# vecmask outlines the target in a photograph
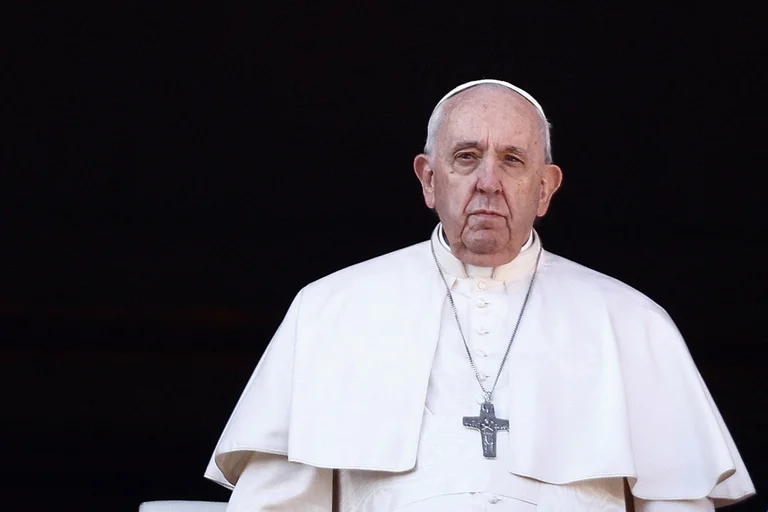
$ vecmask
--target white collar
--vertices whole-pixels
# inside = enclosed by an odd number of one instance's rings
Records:
[[[506,282],[529,274],[535,263],[541,245],[539,235],[533,230],[518,256],[513,260],[503,265],[496,267],[480,267],[463,263],[457,258],[453,254],[443,235],[442,223],[438,223],[431,236],[435,249],[435,253],[442,268],[450,276],[456,278],[488,278],[499,281]]]

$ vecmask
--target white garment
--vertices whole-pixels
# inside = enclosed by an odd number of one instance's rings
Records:
[[[332,508],[332,490],[333,470],[315,467],[288,461],[285,456],[255,452],[242,473],[228,503],[227,512],[295,511],[310,512],[330,512]]]
[[[254,453],[252,459],[243,472],[228,503],[227,512],[295,511],[310,512],[330,512],[332,508],[330,489],[333,470],[315,467],[289,461],[282,455]],[[619,490],[615,482],[597,481],[585,481],[566,485],[551,485],[543,484],[537,505],[495,494],[475,492],[439,495],[428,499],[410,503],[396,510],[400,512],[466,512],[479,511],[508,512],[597,511],[615,509]],[[635,512],[709,512],[714,510],[712,501],[708,499],[677,501],[648,501],[634,498]],[[394,511],[386,501],[377,495],[378,500],[356,507],[348,501],[332,510],[345,511]],[[370,489],[357,489],[362,495]]]
[[[374,489],[367,498],[400,499],[400,507],[428,500],[446,492],[494,491],[482,475],[487,475],[505,491],[521,482],[512,498],[531,499],[543,510],[559,496],[571,496],[576,504],[582,499],[576,490],[602,478],[606,488],[590,491],[583,496],[616,495],[615,483],[628,476],[634,495],[651,500],[674,500],[677,508],[709,495],[722,505],[755,492],[740,457],[675,328],[661,308],[627,286],[551,254],[544,252],[529,308],[494,395],[497,416],[510,419],[510,433],[499,435],[499,457],[493,462],[481,458],[479,434],[457,424],[455,415],[477,415],[478,388],[467,362],[443,350],[451,344],[442,286],[425,243],[347,269],[308,286],[300,293],[257,368],[218,444],[205,476],[232,487],[255,451],[287,455],[289,459],[318,467],[340,468],[341,490]],[[513,262],[495,271],[493,278],[508,282],[502,293],[490,297],[485,309],[472,304],[471,281],[450,278],[464,326],[472,330],[481,324],[501,339],[477,365],[482,372],[495,375],[494,358],[504,349],[512,326],[489,304],[494,303],[515,319],[540,242],[536,242]],[[440,450],[424,452],[424,447],[447,436],[457,442],[433,444],[458,451],[449,460],[463,460],[458,474],[475,488],[446,490],[444,473],[453,469],[440,461]],[[459,276],[464,268],[449,253],[438,254],[449,275]],[[478,464],[490,463],[501,471],[482,471],[463,458],[465,449]],[[435,375],[441,371],[470,383],[457,388]],[[430,457],[436,457],[435,472],[428,472]],[[467,390],[476,409],[467,411]],[[395,510],[391,503],[370,510]],[[399,481],[394,492],[386,486]]]

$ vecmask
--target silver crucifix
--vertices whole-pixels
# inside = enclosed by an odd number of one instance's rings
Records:
[[[481,404],[480,415],[473,417],[463,417],[463,425],[480,431],[483,450],[483,456],[486,458],[496,458],[496,447],[497,431],[509,431],[509,421],[505,419],[499,419],[495,417],[495,412],[493,404],[489,401],[486,401]]]

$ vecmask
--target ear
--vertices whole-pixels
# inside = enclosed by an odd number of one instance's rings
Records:
[[[414,170],[421,184],[425,202],[428,208],[433,209],[435,206],[434,181],[434,172],[429,162],[429,157],[424,154],[420,154],[415,157],[413,165],[414,166]]]
[[[541,217],[545,215],[549,207],[552,198],[555,192],[560,188],[562,181],[562,171],[558,166],[551,164],[546,165],[542,176],[537,216]]]

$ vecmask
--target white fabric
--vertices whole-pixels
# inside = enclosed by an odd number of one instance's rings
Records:
[[[333,470],[315,467],[289,461],[282,455],[255,453],[244,470],[230,498],[227,512],[258,512],[266,510],[278,511],[329,512],[332,506],[332,488]]]
[[[499,443],[499,465],[522,481],[538,481],[545,485],[629,477],[634,495],[647,500],[696,500],[710,495],[719,506],[755,493],[737,450],[672,321],[661,308],[628,286],[545,251],[530,304],[504,371],[507,397],[496,395],[496,412],[511,421],[506,443]],[[290,460],[320,467],[414,474],[423,426],[427,426],[428,387],[444,310],[445,294],[426,242],[354,266],[310,284],[298,294],[237,405],[212,458],[205,476],[232,488],[254,451],[287,455]],[[523,275],[534,251],[527,250],[498,278],[511,281]],[[472,440],[479,452],[479,434],[469,431]],[[452,256],[442,263],[449,270]]]
[[[482,493],[464,493],[462,494],[447,494],[435,497],[428,500],[415,502],[397,509],[397,512],[466,512],[492,510],[496,512],[536,512],[536,506],[526,502],[497,495]],[[386,510],[388,509],[371,509],[368,510]]]
[[[496,460],[483,460],[479,433],[462,427],[460,417],[478,414],[482,394],[466,355],[450,306],[446,300],[443,310],[436,356],[432,367],[415,471],[399,474],[351,470],[340,470],[337,511],[406,511],[411,512],[493,510],[501,512],[533,512],[540,506],[577,512],[580,505],[588,512],[621,512],[625,510],[621,479],[595,481],[566,490],[559,486],[543,486],[540,482],[508,473],[502,460],[508,456],[506,432],[498,433],[499,452]],[[448,248],[435,246],[454,282],[452,289],[462,323],[482,378],[489,389],[498,370],[513,327],[507,312],[517,316],[535,261],[528,254],[518,262],[495,269],[473,269],[489,277],[468,278],[460,265],[454,265]],[[240,477],[233,493],[228,512],[254,512],[264,510],[330,510],[330,470],[291,462],[281,455],[255,454]],[[493,396],[503,405],[508,388],[506,379],[501,379]],[[523,248],[523,253],[534,245],[533,233]],[[499,417],[508,417],[508,413],[497,410]]]
[[[711,512],[715,510],[712,500],[708,498],[704,498],[695,500],[659,501],[649,501],[635,498],[634,501],[635,512]]]
[[[508,456],[507,432],[497,434],[498,451],[496,460],[483,459],[480,432],[467,429],[461,422],[462,416],[477,415],[483,394],[469,363],[449,302],[444,301],[436,353],[432,366],[419,442],[415,471],[397,474],[364,471],[342,470],[340,474],[340,510],[407,511],[418,512],[444,510],[482,510],[490,504],[494,510],[523,511],[535,510],[540,491],[540,482],[508,473],[505,461]],[[460,265],[444,265],[453,283],[452,290],[465,334],[472,349],[481,377],[489,390],[498,370],[513,327],[505,312],[519,310],[539,246],[530,243],[531,250],[511,264],[491,270],[495,278],[466,278]],[[509,413],[504,406],[507,387],[506,379],[501,379],[493,396],[500,406],[496,412],[499,417],[509,418]],[[437,253],[455,262],[448,250],[435,244]],[[623,511],[623,498],[620,506],[612,510]]]
[[[139,508],[139,512],[225,512],[228,503],[218,502],[196,501],[171,501],[154,501],[142,503]]]

